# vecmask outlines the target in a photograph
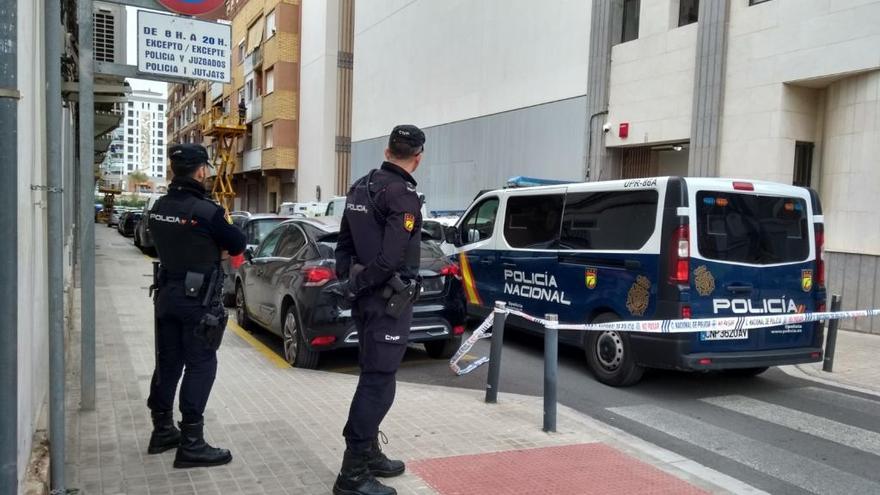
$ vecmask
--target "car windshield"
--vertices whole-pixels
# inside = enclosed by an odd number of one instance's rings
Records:
[[[698,245],[700,254],[709,259],[757,264],[769,264],[804,261],[808,257],[810,246],[806,207],[806,202],[799,198],[706,191],[697,193],[697,211]]]

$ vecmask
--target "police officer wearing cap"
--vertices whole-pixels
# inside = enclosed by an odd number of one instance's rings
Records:
[[[421,229],[421,206],[412,174],[419,166],[424,148],[425,134],[414,125],[399,125],[392,130],[382,166],[354,183],[348,193],[335,255],[337,275],[341,281],[339,291],[352,301],[352,315],[358,331],[360,376],[343,433],[346,443],[342,466],[333,489],[335,495],[394,495],[397,491],[380,483],[375,478],[401,475],[405,469],[403,461],[391,460],[382,453],[378,440],[380,424],[393,403],[396,386],[396,373],[405,351],[412,319],[412,305],[418,293]]]
[[[156,364],[148,400],[154,427],[147,452],[155,454],[177,447],[174,468],[183,468],[223,465],[232,460],[229,450],[212,447],[205,442],[203,434],[203,414],[216,375],[217,363],[216,353],[226,322],[226,313],[219,300],[218,285],[222,288],[223,272],[219,265],[224,250],[232,254],[242,253],[245,247],[245,235],[229,222],[222,207],[210,200],[202,183],[208,175],[208,155],[204,147],[196,144],[180,144],[171,147],[169,155],[174,176],[166,195],[157,200],[149,215],[149,227],[153,235],[160,262],[157,281],[153,283],[157,291],[154,314],[156,326]],[[182,374],[178,406],[182,414],[179,431],[174,425],[172,409],[176,390]]]

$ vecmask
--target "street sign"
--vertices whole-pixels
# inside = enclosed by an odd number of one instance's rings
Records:
[[[199,15],[208,13],[224,5],[224,0],[157,0],[159,4],[171,11],[186,15]]]
[[[138,14],[138,70],[144,73],[214,81],[227,83],[231,82],[231,25],[204,21],[172,15],[149,12],[141,10]]]

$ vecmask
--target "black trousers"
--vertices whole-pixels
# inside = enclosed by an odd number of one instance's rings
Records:
[[[412,311],[405,312],[400,318],[395,319],[385,314],[386,299],[376,296],[367,296],[355,301],[352,314],[358,331],[359,341],[359,364],[361,372],[356,390],[351,403],[348,419],[343,431],[347,448],[352,451],[361,452],[369,449],[373,441],[377,439],[379,426],[393,403],[396,391],[396,374],[405,352],[412,319]]]
[[[179,403],[184,423],[197,423],[203,421],[203,414],[215,379],[217,367],[216,351],[209,348],[203,338],[196,335],[195,330],[198,323],[207,310],[201,303],[201,298],[191,298],[184,296],[183,281],[169,281],[160,287],[155,306],[155,316],[158,327],[156,342],[158,355],[156,368],[153,374],[147,406],[154,412],[172,411],[177,385],[181,381]]]

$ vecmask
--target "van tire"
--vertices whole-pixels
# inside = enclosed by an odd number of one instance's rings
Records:
[[[638,383],[645,369],[637,364],[632,349],[628,334],[624,332],[611,332],[589,331],[585,341],[585,352],[588,365],[598,381],[609,386],[624,387]],[[607,323],[621,320],[615,313],[603,313],[594,318],[591,323]]]

